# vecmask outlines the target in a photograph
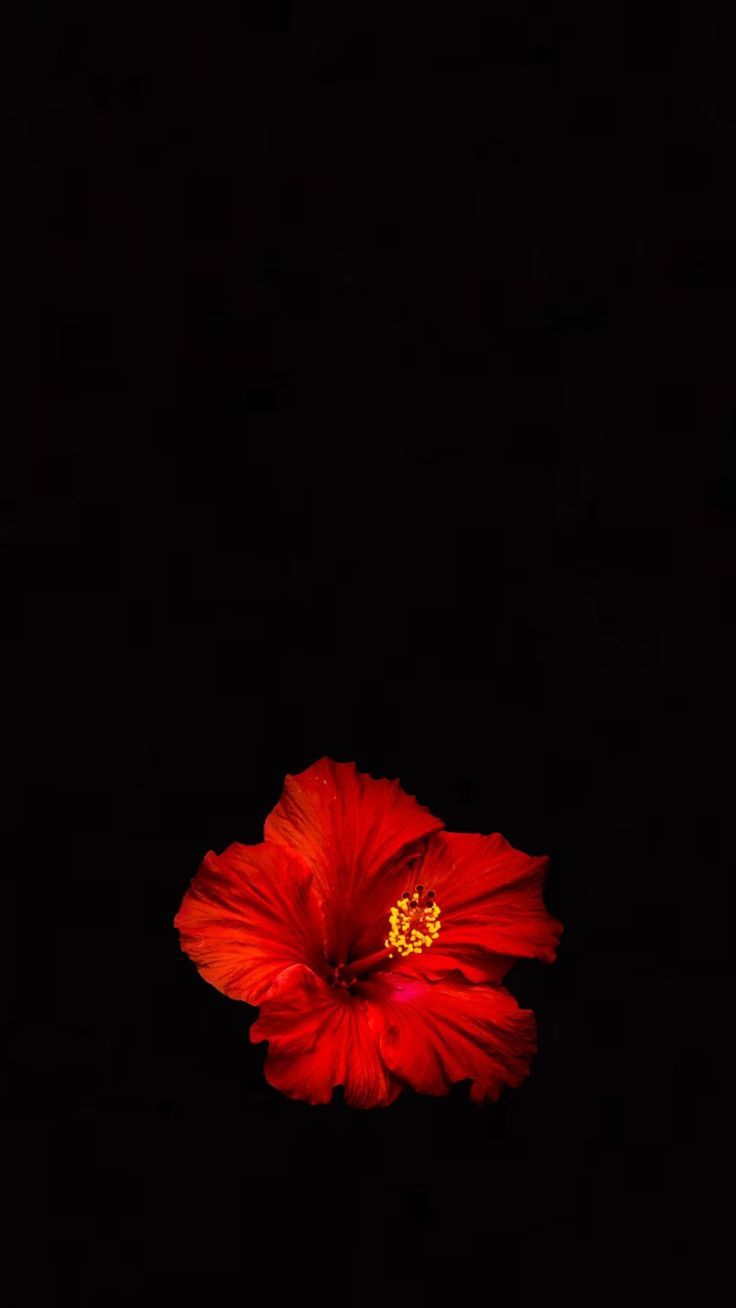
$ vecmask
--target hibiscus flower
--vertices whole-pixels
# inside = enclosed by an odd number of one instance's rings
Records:
[[[518,957],[553,961],[562,927],[546,910],[542,895],[548,860],[515,850],[502,836],[452,833],[396,781],[374,779],[349,764],[323,758],[296,776],[287,775],[280,800],[266,820],[262,844],[232,844],[221,854],[207,853],[174,919],[182,946],[205,979],[229,996],[261,1008],[250,1039],[270,1042],[264,1072],[270,1084],[287,1095],[314,1104],[329,1102],[335,1086],[343,1086],[346,1103],[363,1108],[389,1105],[407,1085],[430,1095],[446,1095],[454,1082],[470,1079],[470,1099],[482,1103],[497,1099],[504,1086],[516,1086],[527,1077],[537,1044],[534,1013],[521,1009],[500,982]]]

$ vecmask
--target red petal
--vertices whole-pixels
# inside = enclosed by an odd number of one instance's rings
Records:
[[[219,856],[210,851],[205,857],[182,902],[174,922],[180,933],[181,946],[196,964],[205,979],[231,997],[256,1004],[281,971],[297,962],[324,968],[324,921],[317,896],[312,888],[313,875],[294,854],[275,845],[263,843],[252,847],[233,843]]]
[[[380,1035],[381,1056],[392,1072],[423,1094],[446,1095],[454,1082],[471,1078],[470,1098],[479,1103],[497,1099],[505,1086],[517,1086],[527,1077],[536,1048],[536,1026],[533,1012],[520,1009],[511,994],[501,987],[469,984],[452,977],[433,984],[400,973],[377,973],[360,987],[371,1004],[372,1019]]]
[[[251,1040],[269,1040],[269,1051],[264,1070],[269,1083],[287,1095],[314,1104],[329,1103],[335,1086],[343,1084],[346,1102],[352,1106],[365,1108],[386,1106],[396,1098],[403,1087],[386,1068],[380,1056],[378,1036],[370,1023],[367,1002],[341,986],[333,988],[306,966],[292,966],[282,973],[262,1001],[259,1017],[251,1028]]]
[[[417,879],[434,891],[441,910],[441,932],[436,942],[419,956],[413,955],[399,964],[403,970],[432,979],[458,969],[472,982],[499,982],[517,957],[534,957],[550,963],[554,958],[563,926],[547,912],[542,895],[548,864],[548,857],[534,857],[515,849],[498,833],[486,836],[442,831],[429,838]]]
[[[358,772],[354,763],[338,763],[325,757],[300,774],[286,777],[282,797],[265,822],[265,840],[285,845],[301,854],[312,868],[328,915],[329,947],[339,961],[345,961],[359,934],[378,917],[383,925],[392,904],[393,884],[387,889],[383,879],[407,847],[443,824],[402,789],[398,781],[378,780]]]

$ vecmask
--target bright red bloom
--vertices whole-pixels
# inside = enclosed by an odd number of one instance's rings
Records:
[[[518,852],[502,837],[451,833],[395,781],[377,780],[357,771],[355,765],[323,758],[297,776],[287,776],[281,798],[265,822],[265,841],[255,846],[232,844],[220,855],[207,853],[174,919],[182,945],[206,979],[229,996],[261,1007],[250,1039],[270,1041],[265,1073],[269,1083],[286,1094],[316,1104],[330,1101],[334,1086],[343,1085],[346,1102],[357,1107],[386,1106],[408,1085],[423,1093],[445,1095],[455,1081],[471,1079],[471,1099],[485,1103],[526,1078],[537,1045],[534,1013],[521,1009],[500,982],[516,958],[554,959],[562,927],[545,909],[542,893],[548,859]]]

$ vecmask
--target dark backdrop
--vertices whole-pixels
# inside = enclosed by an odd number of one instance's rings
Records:
[[[477,1276],[484,1300],[696,1304],[727,1232],[715,1186],[724,1148],[727,797],[725,677],[733,651],[734,196],[733,15],[719,4],[671,5],[665,26],[616,4],[546,15],[513,3],[398,30],[395,13],[284,4],[215,7],[136,22],[125,9],[58,18],[31,4],[17,28],[8,79],[15,157],[11,370],[21,400],[5,452],[8,762],[4,914],[5,1130],[14,1236],[26,1273],[104,1300],[112,1291],[251,1295],[259,1270],[275,1294],[287,1269],[332,1302],[422,1295],[439,1283],[460,1299]],[[485,1111],[468,1104],[466,1084],[441,1101],[406,1094],[385,1112],[305,1107],[269,1089],[247,1028],[255,1013],[207,986],[180,950],[171,920],[205,850],[258,839],[285,776],[326,754],[400,781],[454,830],[501,831],[519,848],[552,856],[547,902],[566,927],[558,963],[517,965],[508,984],[538,1014],[540,1050],[529,1082]]]

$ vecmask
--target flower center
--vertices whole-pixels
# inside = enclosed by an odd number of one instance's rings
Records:
[[[435,891],[429,890],[425,895],[423,886],[418,885],[413,893],[407,890],[389,912],[389,933],[384,942],[384,948],[369,955],[338,964],[331,963],[330,985],[350,986],[358,978],[376,969],[381,969],[396,953],[405,958],[413,954],[419,954],[436,940],[440,932],[439,907],[435,902]]]
[[[403,958],[415,953],[419,954],[436,940],[440,931],[440,910],[435,901],[434,891],[430,890],[425,893],[423,885],[416,885],[414,893],[407,891],[390,911],[389,918],[389,933],[384,942],[391,958],[396,952]]]

